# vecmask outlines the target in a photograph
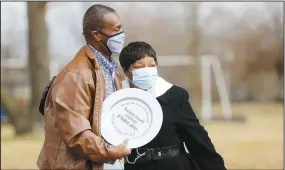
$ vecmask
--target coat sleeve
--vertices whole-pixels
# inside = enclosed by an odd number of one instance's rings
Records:
[[[94,92],[94,85],[87,80],[83,75],[76,73],[70,72],[66,72],[62,79],[57,82],[53,88],[52,93],[52,108],[56,118],[56,124],[58,127],[63,141],[70,150],[77,155],[85,157],[90,160],[96,162],[103,162],[107,160],[107,149],[105,144],[102,138],[94,134],[91,130],[91,126],[89,121],[89,117],[92,110],[92,89]]]
[[[223,158],[216,151],[209,137],[207,132],[204,128],[200,123],[195,114],[189,102],[189,96],[187,91],[183,89],[182,96],[182,100],[180,107],[181,111],[179,114],[179,124],[178,122],[179,130],[179,134],[182,139],[185,143],[188,150],[190,154],[197,163],[201,170],[226,170]]]

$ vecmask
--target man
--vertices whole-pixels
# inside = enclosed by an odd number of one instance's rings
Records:
[[[92,5],[86,12],[83,19],[83,34],[86,40],[87,44],[80,49],[72,60],[58,74],[48,89],[48,93],[45,99],[44,109],[45,125],[45,140],[37,162],[39,169],[78,169],[82,170],[87,169],[102,170],[104,162],[121,158],[130,154],[131,150],[126,148],[126,141],[120,145],[116,146],[108,146],[101,137],[100,132],[100,118],[101,106],[104,99],[113,92],[120,89],[121,85],[116,70],[116,65],[112,57],[112,53],[120,53],[123,47],[124,39],[124,35],[120,19],[115,10],[109,7],[101,5]]]

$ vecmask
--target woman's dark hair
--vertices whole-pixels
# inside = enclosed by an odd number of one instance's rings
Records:
[[[147,43],[142,41],[135,41],[137,42],[132,42],[127,45],[127,46],[123,48],[120,54],[119,59],[120,64],[123,69],[124,70],[128,70],[131,64],[135,63],[138,60],[147,56],[152,57],[155,61],[157,65],[157,59],[155,50]]]

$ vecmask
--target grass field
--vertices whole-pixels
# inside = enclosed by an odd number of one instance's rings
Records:
[[[260,104],[246,103],[232,104],[233,114],[243,115],[246,119],[246,123],[234,122],[217,122],[203,123],[218,151],[224,157],[226,165],[228,169],[283,169],[283,105],[281,104],[264,103]],[[1,169],[33,169],[37,168],[35,163],[44,138],[37,136],[13,137],[13,130],[9,125],[4,125],[1,129]],[[220,111],[220,109],[216,104],[213,109],[216,113]]]

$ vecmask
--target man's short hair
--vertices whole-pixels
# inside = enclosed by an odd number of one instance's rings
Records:
[[[127,46],[123,48],[120,54],[119,59],[120,64],[123,69],[124,70],[128,70],[130,67],[130,65],[135,63],[136,61],[141,59],[147,56],[152,57],[155,61],[157,65],[157,58],[155,50],[151,47],[151,45],[145,42],[141,41],[135,41],[137,42],[132,42],[127,45]]]
[[[99,30],[104,28],[104,16],[109,13],[115,13],[116,11],[112,8],[100,4],[96,4],[96,5],[91,6],[86,12],[83,18],[83,34],[85,38],[86,42],[87,41],[91,40],[92,36],[91,35],[92,31],[94,31]]]

